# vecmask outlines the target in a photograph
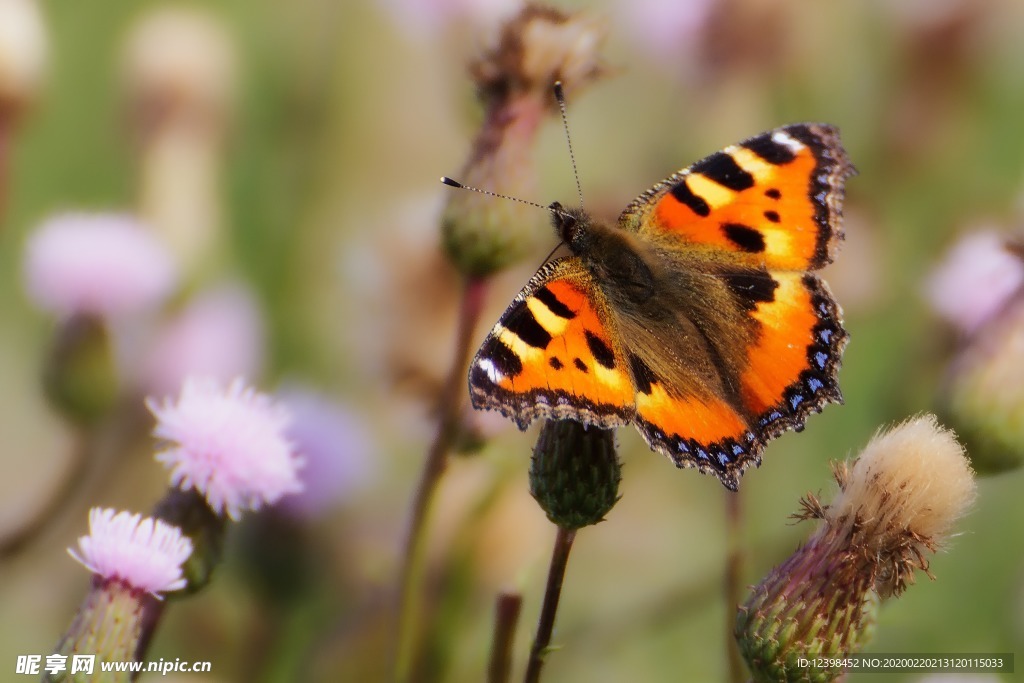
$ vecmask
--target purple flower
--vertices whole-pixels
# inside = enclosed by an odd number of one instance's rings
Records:
[[[179,590],[187,584],[182,574],[182,564],[192,555],[193,543],[176,527],[159,520],[110,509],[92,508],[89,515],[90,534],[79,538],[79,551],[69,548],[68,552],[75,559],[96,574],[106,579],[119,579],[134,588],[159,597],[158,593]]]
[[[159,304],[174,286],[176,278],[175,267],[169,254],[152,234],[127,215],[107,214],[65,214],[48,219],[29,237],[25,255],[25,279],[29,296],[39,308],[64,316],[83,314],[108,317],[139,311]]]
[[[155,458],[171,470],[171,483],[183,490],[194,488],[204,496],[212,509],[219,514],[223,512],[236,521],[244,510],[254,510],[277,501],[285,495],[303,490],[297,472],[302,463],[284,434],[291,420],[285,408],[236,379],[224,390],[216,380],[187,378],[176,403],[167,397],[161,404],[149,397],[145,403],[157,419],[154,435],[166,442],[166,446]]]
[[[315,517],[329,510],[332,505],[366,484],[372,473],[372,439],[363,421],[349,408],[307,389],[291,388],[280,392],[279,396],[294,418],[287,432],[304,458],[304,466],[300,477],[303,482],[303,492],[282,498],[281,505],[287,510],[301,517]]]

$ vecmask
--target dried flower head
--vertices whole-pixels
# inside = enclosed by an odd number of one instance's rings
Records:
[[[285,408],[236,379],[224,390],[216,380],[187,378],[177,401],[166,398],[161,404],[149,397],[145,403],[157,419],[154,435],[167,443],[156,459],[171,469],[171,483],[183,489],[194,488],[205,496],[210,507],[217,513],[225,512],[231,519],[238,520],[243,510],[253,510],[276,502],[286,494],[299,492],[303,488],[297,473],[302,462],[285,436],[290,418]]]
[[[933,415],[919,416],[876,436],[854,462],[835,465],[834,471],[840,490],[832,503],[825,505],[813,495],[805,498],[800,518],[823,521],[816,533],[784,563],[774,569],[756,588],[737,614],[736,636],[755,681],[835,680],[843,670],[812,670],[799,666],[799,659],[808,655],[839,656],[859,651],[869,638],[879,600],[901,593],[912,582],[916,569],[930,574],[927,553],[935,551],[947,537],[954,523],[972,503],[975,493],[974,477],[963,451],[952,432],[939,426]]]
[[[159,8],[144,14],[131,30],[125,49],[124,64],[126,86],[134,105],[157,123],[167,117],[185,117],[196,123],[207,124],[220,120],[229,108],[235,84],[236,59],[232,42],[225,28],[215,15],[199,9],[173,6]]]
[[[18,114],[33,103],[37,97],[45,74],[47,58],[47,37],[44,23],[37,0],[0,0],[0,116]]]
[[[928,279],[926,293],[929,301],[936,312],[964,333],[973,333],[996,314],[1024,284],[1024,260],[1010,249],[1007,238],[993,230],[981,230],[964,235],[950,250]]]
[[[604,37],[604,29],[592,19],[577,15],[567,15],[549,8],[529,5],[504,25],[497,43],[470,67],[485,110],[485,122],[476,136],[471,154],[458,179],[468,185],[519,197],[535,196],[531,152],[538,128],[546,115],[558,112],[551,88],[560,79],[566,92],[575,92],[604,73],[598,51]],[[516,202],[500,201],[470,191],[451,191],[441,222],[446,253],[461,273],[477,276],[488,275],[528,254],[550,230],[540,211]]]
[[[179,529],[160,520],[110,509],[92,508],[89,515],[90,534],[79,538],[79,550],[69,549],[71,556],[98,576],[110,580],[119,580],[139,591],[154,594],[178,590],[184,587],[186,582],[182,574],[182,565],[191,555],[193,547],[189,538],[183,535]]]
[[[496,44],[470,65],[471,74],[485,101],[527,92],[539,95],[554,105],[549,91],[554,81],[561,81],[568,93],[603,75],[606,70],[600,58],[599,51],[607,31],[600,20],[581,14],[570,15],[546,6],[530,4],[504,24]]]
[[[131,313],[159,304],[172,289],[176,279],[175,268],[170,255],[156,238],[131,217],[117,214],[64,214],[48,219],[29,236],[25,256],[25,279],[29,296],[39,308],[64,316],[79,314],[110,317]]]
[[[928,415],[912,419],[888,431],[877,434],[853,463],[839,463],[833,468],[841,491],[822,513],[827,527],[848,533],[847,543],[859,549],[876,564],[877,577],[875,588],[882,597],[900,593],[913,578],[914,569],[929,571],[924,550],[934,551],[948,535],[954,523],[973,503],[976,486],[965,453],[952,432],[939,426],[934,416]]]

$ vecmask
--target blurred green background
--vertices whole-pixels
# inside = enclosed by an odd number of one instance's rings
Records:
[[[285,596],[269,570],[253,570],[246,523],[232,536],[227,559],[207,591],[169,607],[151,656],[213,661],[212,675],[182,675],[181,681],[383,680],[391,642],[383,614],[393,584],[411,496],[431,433],[432,397],[450,362],[457,283],[437,252],[438,220],[447,190],[436,179],[459,171],[480,116],[464,66],[493,35],[492,17],[510,2],[296,0],[288,3],[220,0],[201,4],[221,21],[237,55],[237,91],[216,156],[219,250],[186,284],[182,299],[228,277],[252,288],[265,321],[265,356],[258,386],[301,385],[342,401],[371,435],[362,457],[372,474],[292,538],[295,561],[280,571],[302,587]],[[848,182],[846,244],[825,275],[843,307],[851,337],[840,378],[847,403],[810,418],[805,433],[781,437],[743,482],[747,549],[744,583],[754,584],[812,530],[788,520],[805,491],[831,491],[828,461],[855,453],[878,427],[934,407],[954,343],[922,298],[924,278],[956,235],[982,223],[1019,230],[1024,214],[1024,6],[1013,0],[809,2],[712,0],[680,4],[607,0],[553,4],[607,18],[606,60],[614,73],[568,102],[582,188],[595,213],[611,216],[664,175],[728,144],[783,123],[806,120],[835,123],[860,174]],[[133,25],[158,3],[118,0],[90,3],[42,2],[49,35],[49,74],[40,99],[14,129],[8,195],[0,238],[0,529],[14,529],[35,513],[57,485],[78,437],[46,403],[39,380],[55,322],[26,301],[20,265],[26,236],[44,217],[61,210],[139,210],[145,144],[122,86],[125,44]],[[621,430],[622,498],[603,524],[579,533],[569,565],[546,681],[721,681],[726,675],[727,612],[721,592],[725,549],[725,492],[718,483],[649,453],[634,430]],[[515,650],[518,679],[536,623],[554,530],[528,494],[526,475],[532,439],[496,419],[485,423],[493,438],[479,455],[455,458],[442,485],[428,537],[431,680],[478,681],[484,677],[496,592],[517,589],[525,597]],[[882,607],[873,652],[1024,652],[1024,512],[1018,471],[980,480],[977,506],[933,564],[934,575]],[[136,438],[114,468],[100,472],[23,551],[0,562],[0,677],[12,681],[16,654],[49,653],[87,589],[89,577],[64,551],[85,529],[90,504],[148,511],[167,485],[146,438]],[[576,189],[558,122],[551,118],[537,141],[538,202],[571,201]],[[546,249],[495,282],[478,340],[545,255]],[[871,681],[923,680],[922,675],[873,675]]]

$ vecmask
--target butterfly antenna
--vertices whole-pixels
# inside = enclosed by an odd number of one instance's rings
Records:
[[[562,83],[561,81],[556,81],[553,88],[555,97],[558,103],[564,128],[569,152],[580,201],[580,208],[583,209],[583,195],[576,162],[569,132],[569,128],[567,118],[567,108]]]
[[[556,204],[546,206],[535,202],[490,191],[467,185],[446,176],[441,176],[440,181],[445,185],[459,189],[467,190],[493,197],[514,201],[551,212],[551,213],[563,216],[569,215]]]

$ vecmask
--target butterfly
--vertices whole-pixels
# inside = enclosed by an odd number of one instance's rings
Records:
[[[662,180],[628,205],[614,226],[595,220],[582,210],[551,204],[554,227],[571,254],[547,262],[520,291],[483,342],[469,369],[469,389],[474,408],[498,410],[524,429],[537,418],[568,419],[606,429],[633,424],[653,450],[668,456],[678,467],[695,467],[736,491],[741,473],[752,464],[759,466],[766,442],[789,429],[802,430],[806,416],[843,399],[836,378],[847,339],[841,309],[816,271],[832,261],[840,241],[845,179],[856,173],[833,126],[810,123],[780,127],[732,145]]]

